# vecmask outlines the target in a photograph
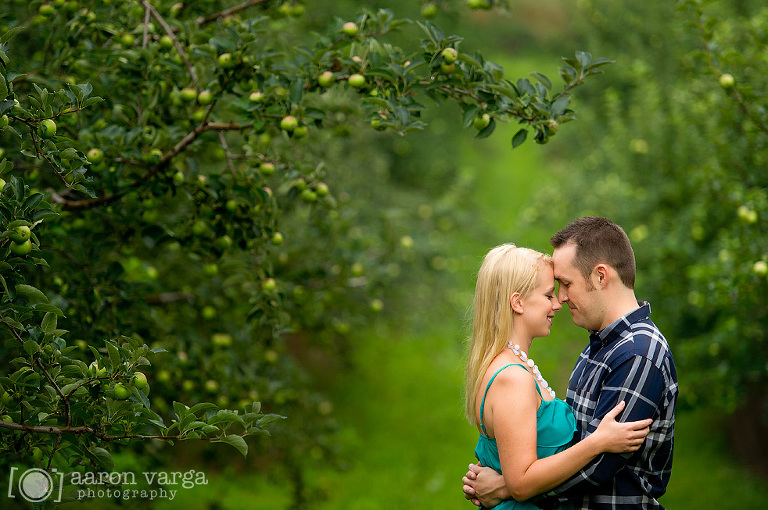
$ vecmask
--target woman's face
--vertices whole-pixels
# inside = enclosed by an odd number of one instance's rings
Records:
[[[555,292],[555,280],[552,265],[548,263],[542,262],[542,266],[538,276],[538,284],[531,294],[522,299],[523,311],[521,318],[529,334],[533,337],[543,337],[549,335],[552,324],[552,319],[557,311],[562,308]]]

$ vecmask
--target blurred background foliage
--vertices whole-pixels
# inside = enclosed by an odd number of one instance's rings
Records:
[[[757,0],[618,3],[608,0],[490,2],[492,9],[470,9],[464,0],[361,2],[327,0],[304,4],[302,15],[282,17],[282,43],[353,17],[364,7],[389,7],[400,17],[432,20],[448,34],[462,34],[461,50],[480,50],[515,78],[541,71],[555,81],[560,56],[582,50],[617,61],[573,96],[577,120],[565,126],[546,146],[525,145],[512,151],[509,141],[519,127],[499,122],[493,137],[473,141],[474,129],[461,127],[462,109],[447,102],[421,112],[429,128],[404,137],[372,129],[365,113],[343,92],[323,96],[335,112],[296,153],[282,136],[260,139],[277,153],[295,158],[296,178],[327,184],[331,192],[326,202],[303,204],[291,177],[273,191],[284,207],[255,234],[240,209],[270,199],[231,184],[225,151],[201,151],[183,162],[187,183],[199,174],[210,175],[206,194],[188,190],[179,200],[170,182],[123,202],[123,210],[62,213],[63,228],[49,227],[39,235],[59,251],[49,259],[52,273],[72,274],[66,282],[38,275],[40,286],[55,289],[51,298],[67,312],[66,329],[81,346],[129,330],[151,346],[165,348],[148,371],[153,409],[163,412],[173,399],[190,403],[207,398],[226,408],[254,399],[287,419],[272,428],[272,437],[249,439],[249,458],[236,458],[233,449],[187,442],[163,448],[153,444],[118,448],[115,470],[203,469],[215,482],[179,494],[178,501],[145,504],[165,508],[400,508],[409,505],[470,508],[460,494],[460,478],[471,456],[476,434],[461,418],[463,345],[474,274],[487,248],[508,241],[547,251],[549,235],[577,215],[601,213],[625,227],[634,244],[638,265],[638,297],[652,302],[653,317],[670,341],[680,374],[681,394],[675,465],[669,494],[660,501],[669,508],[754,508],[766,500],[768,485],[749,471],[765,472],[768,405],[764,397],[768,374],[765,337],[768,260],[765,73],[768,63],[768,9]],[[535,346],[541,368],[562,389],[585,337],[565,316],[558,316],[552,337]],[[258,238],[265,266],[214,247],[223,233],[242,245]],[[108,288],[93,288],[89,266],[106,272]],[[255,292],[267,275],[276,281],[275,292]],[[17,447],[23,460],[33,442]],[[278,224],[283,242],[270,242]],[[252,274],[253,266],[268,268],[268,274]],[[205,1],[186,3],[205,12]]]

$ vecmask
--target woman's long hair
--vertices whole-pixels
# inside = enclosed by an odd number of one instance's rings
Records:
[[[518,292],[524,297],[530,294],[537,286],[539,273],[543,263],[551,263],[551,256],[526,248],[518,247],[513,244],[504,244],[491,249],[485,257],[478,273],[473,308],[473,320],[469,354],[465,376],[465,411],[468,421],[474,425],[478,424],[476,406],[479,390],[486,371],[495,357],[504,349],[512,334],[514,323],[514,313],[511,307],[510,298],[514,292]]]

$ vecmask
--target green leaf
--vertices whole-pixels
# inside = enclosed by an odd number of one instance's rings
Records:
[[[268,414],[258,420],[257,425],[261,427],[266,425],[277,421],[286,419],[286,417],[281,415],[273,414]]]
[[[523,144],[527,137],[528,131],[525,129],[521,129],[512,137],[512,147],[513,149]]]
[[[5,77],[1,72],[0,74],[0,100],[4,100],[8,95],[8,90],[6,81]]]
[[[108,353],[111,366],[113,370],[117,370],[121,366],[122,362],[119,351],[115,345],[110,342],[106,342],[106,345]]]
[[[198,413],[207,411],[213,409],[217,408],[216,404],[204,402],[203,403],[199,403],[191,407],[190,413],[196,416],[200,415]]]
[[[23,345],[24,349],[30,356],[39,351],[39,344],[36,342],[32,340],[26,340]]]
[[[99,447],[95,446],[91,446],[88,451],[97,462],[107,471],[111,471],[114,467],[114,462],[110,453],[106,449]]]
[[[36,288],[30,285],[24,284],[17,284],[15,287],[16,293],[26,298],[29,303],[48,303],[48,299],[43,292]]]
[[[245,458],[247,456],[248,448],[247,444],[242,436],[236,435],[230,435],[222,437],[221,439],[212,442],[223,442],[235,447]]]
[[[41,330],[45,333],[49,333],[56,329],[57,325],[57,316],[53,313],[49,312],[45,314],[45,315],[41,323]]]
[[[568,105],[570,102],[570,96],[562,96],[553,102],[550,108],[554,116],[558,117],[564,114]]]
[[[532,73],[531,74],[531,75],[544,85],[547,91],[551,90],[552,86],[552,84],[550,80],[544,75],[540,73],[536,72]]]
[[[590,53],[582,51],[576,51],[576,57],[581,65],[582,69],[588,68],[590,64],[592,59],[592,55]]]
[[[230,411],[223,410],[218,412],[218,413],[207,420],[208,424],[213,425],[222,424],[226,424],[235,423],[244,424],[244,423],[241,417]]]
[[[7,43],[14,36],[21,31],[26,28],[23,26],[17,26],[12,28],[7,29],[0,37],[0,45]]]

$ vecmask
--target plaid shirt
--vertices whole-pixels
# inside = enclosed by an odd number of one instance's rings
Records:
[[[624,454],[601,454],[572,478],[545,494],[547,498],[536,503],[545,508],[557,500],[574,502],[578,508],[595,510],[664,509],[657,500],[665,491],[671,472],[674,437],[675,408],[678,392],[678,385],[674,362],[667,341],[649,317],[651,309],[649,303],[639,303],[640,307],[598,332],[591,332],[590,343],[580,355],[570,379],[566,399],[576,417],[578,430],[574,438],[583,439],[595,430],[603,416],[622,400],[627,403],[619,418],[623,421],[634,421],[652,417],[653,423],[643,446],[636,452]]]

